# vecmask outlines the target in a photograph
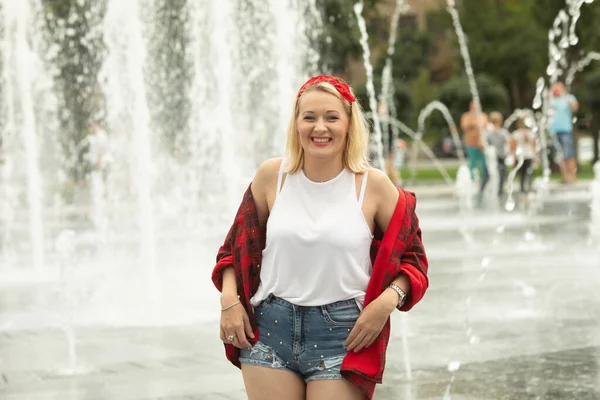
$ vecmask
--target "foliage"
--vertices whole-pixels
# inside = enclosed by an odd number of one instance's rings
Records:
[[[89,2],[57,0],[42,0],[43,10],[45,40],[52,51],[48,51],[47,61],[56,68],[55,81],[60,110],[60,125],[63,151],[68,159],[78,159],[80,165],[83,161],[85,147],[79,145],[88,133],[89,124],[102,121],[102,114],[98,112],[103,107],[98,80],[98,73],[101,67],[105,52],[101,29],[91,29],[100,26],[106,10],[106,1]],[[78,169],[73,169],[70,174],[76,179],[82,179]]]
[[[597,24],[600,19],[600,4],[597,0],[588,4],[584,4],[581,9],[581,16],[576,27],[576,32],[580,41],[576,47],[576,50],[586,50],[600,49],[600,31]],[[546,27],[546,32],[553,22],[560,10],[566,7],[566,0],[538,0],[533,2],[532,13],[534,19],[540,27]]]
[[[322,30],[316,38],[310,41],[310,45],[319,53],[318,68],[322,73],[340,75],[347,71],[348,60],[362,58],[362,50],[359,42],[360,34],[356,20],[356,16],[353,8],[357,1],[352,0],[316,0],[316,5],[321,17]],[[367,21],[372,21],[377,18],[376,5],[383,0],[365,0],[363,15]],[[307,29],[313,29],[310,25]]]
[[[470,102],[472,97],[466,76],[459,76],[451,79],[440,88],[439,96],[439,100],[448,106],[453,117],[457,124],[464,112],[468,111]],[[509,111],[508,96],[506,89],[501,85],[496,82],[493,78],[483,74],[479,74],[476,79],[483,110],[484,112],[499,111],[505,114]]]
[[[394,54],[392,57],[392,73],[395,78],[406,81],[410,81],[418,77],[420,72],[420,68],[428,65],[429,59],[435,51],[435,46],[427,32],[422,32],[415,30],[408,30],[400,32],[396,44]],[[378,62],[378,73],[381,74],[388,54],[384,53]]]
[[[190,40],[188,26],[190,18],[186,0],[155,0],[153,9],[149,9],[151,15],[147,16],[151,30],[148,35],[148,55],[150,61],[146,72],[148,76],[150,111],[151,109],[153,128],[157,133],[164,147],[172,152],[178,152],[188,134],[188,122],[191,111],[191,104],[189,94],[189,83],[192,79],[193,68],[189,50]]]
[[[547,64],[547,33],[543,28],[531,22],[531,1],[510,0],[506,1],[486,0],[464,0],[460,10],[461,20],[468,39],[469,50],[475,73],[483,73],[492,77],[504,85],[510,95],[510,108],[529,107],[534,94],[533,84],[538,77],[543,75]]]
[[[393,79],[394,91],[394,102],[396,107],[398,120],[406,120],[410,117],[412,110],[412,100],[410,88],[403,80],[395,78]],[[360,103],[366,112],[371,112],[366,86],[365,83],[355,88],[357,97]],[[381,76],[378,75],[374,77],[374,83],[377,93],[381,93]]]

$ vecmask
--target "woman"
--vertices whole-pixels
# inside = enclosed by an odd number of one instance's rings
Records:
[[[219,251],[212,279],[221,294],[222,313],[220,328],[228,359],[241,369],[249,399],[277,398],[318,400],[331,398],[352,399],[372,398],[376,383],[381,383],[384,366],[384,355],[390,332],[389,315],[396,308],[407,311],[422,298],[428,285],[427,262],[416,215],[414,196],[396,188],[384,173],[369,166],[367,155],[368,128],[362,111],[349,86],[339,79],[329,76],[316,76],[305,83],[298,93],[288,131],[287,159],[270,159],[261,165],[245,195],[233,225]]]

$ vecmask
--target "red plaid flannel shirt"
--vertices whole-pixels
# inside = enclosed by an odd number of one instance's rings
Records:
[[[391,220],[385,233],[377,231],[371,247],[372,273],[366,293],[365,306],[378,297],[400,273],[407,275],[411,283],[411,293],[400,311],[408,311],[423,297],[428,285],[427,271],[428,263],[422,242],[418,219],[415,213],[416,199],[414,194],[400,190],[400,196]],[[252,311],[250,300],[258,288],[260,280],[260,265],[266,237],[266,230],[261,230],[250,187],[248,187],[231,228],[217,255],[217,263],[212,273],[212,280],[218,290],[222,291],[222,272],[229,267],[234,267],[240,299],[249,316],[256,342],[259,337],[255,316]],[[360,389],[367,399],[372,399],[376,384],[382,382],[386,350],[390,335],[390,321],[389,318],[374,344],[356,353],[348,353],[340,367],[343,377]],[[227,359],[240,369],[239,349],[232,345],[225,344]]]

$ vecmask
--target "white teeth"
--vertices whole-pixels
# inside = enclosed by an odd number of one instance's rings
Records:
[[[312,138],[313,141],[319,143],[326,143],[330,141],[330,139],[328,138]]]

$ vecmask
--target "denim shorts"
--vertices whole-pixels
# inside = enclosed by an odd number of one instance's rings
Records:
[[[573,132],[568,132],[562,131],[564,132],[557,132],[557,138],[560,144],[562,151],[564,159],[575,159],[575,152],[573,136]]]
[[[360,309],[354,300],[342,301],[323,306],[309,307],[295,305],[285,300],[271,295],[254,309],[259,331],[259,341],[250,349],[241,349],[240,362],[243,364],[252,365],[293,372],[301,376],[307,382],[314,380],[343,380],[340,370],[342,362],[347,353],[344,344],[360,313]]]

